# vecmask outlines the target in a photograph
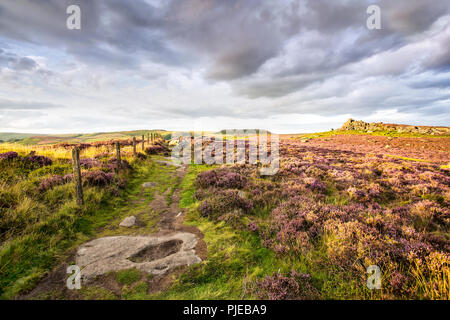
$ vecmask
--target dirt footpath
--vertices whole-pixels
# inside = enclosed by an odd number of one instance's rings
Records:
[[[147,295],[163,291],[170,287],[175,276],[183,272],[186,264],[197,263],[207,258],[207,248],[201,231],[197,227],[184,225],[185,211],[179,207],[181,188],[176,188],[170,197],[170,206],[167,200],[172,189],[168,188],[163,194],[154,191],[153,198],[149,205],[148,210],[153,212],[159,217],[157,225],[157,232],[150,232],[146,235],[132,235],[132,234],[95,238],[70,252],[68,259],[57,267],[34,288],[30,293],[17,298],[22,299],[87,299],[83,292],[84,287],[100,288],[105,292],[112,294],[117,298],[121,298],[123,286],[116,281],[115,271],[136,267],[142,273],[141,280],[148,282],[148,288]],[[82,290],[71,290],[66,287],[67,267],[75,263],[80,265],[82,277]],[[188,166],[179,166],[176,171],[176,177],[181,181],[187,173]],[[144,201],[144,193],[140,192],[138,202]],[[135,213],[138,221],[139,221],[139,213]],[[91,273],[87,277],[88,269]],[[87,272],[83,275],[83,269]],[[147,275],[151,273],[151,278]]]

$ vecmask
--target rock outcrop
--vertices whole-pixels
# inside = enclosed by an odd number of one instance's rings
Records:
[[[130,216],[126,218],[119,224],[119,226],[126,227],[130,227],[135,225],[136,221],[136,217],[134,216]]]
[[[450,134],[450,127],[444,127],[422,126],[415,126],[396,124],[385,124],[382,122],[370,123],[362,121],[357,121],[353,119],[348,119],[339,130],[342,131],[361,131],[369,133],[379,131],[388,131],[400,133],[413,133],[426,134],[437,135]]]
[[[76,263],[81,269],[81,276],[83,280],[87,282],[110,271],[117,271],[125,269],[133,268],[156,275],[164,273],[176,267],[186,265],[190,265],[201,262],[201,258],[196,255],[195,250],[197,242],[196,235],[189,233],[176,233],[168,236],[115,236],[96,239],[84,244],[78,249],[76,257]]]

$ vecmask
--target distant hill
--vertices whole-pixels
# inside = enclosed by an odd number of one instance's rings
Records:
[[[142,135],[146,135],[152,132],[160,133],[162,135],[170,133],[165,130],[133,130],[135,131],[105,132],[85,134],[62,134],[60,135],[44,134],[9,133],[0,133],[0,142],[15,142],[26,145],[33,145],[37,144],[41,145],[63,143],[61,142],[72,143],[86,143],[98,141],[124,139],[128,139],[131,137],[141,137]]]
[[[337,130],[344,131],[361,131],[369,133],[380,131],[384,131],[402,133],[424,134],[439,135],[446,135],[450,134],[450,127],[440,126],[418,126],[399,124],[385,124],[382,122],[370,123],[362,121],[357,121],[353,119],[350,119],[344,123],[342,127]]]
[[[11,141],[17,141],[37,135],[36,134],[18,133],[1,133],[0,131],[0,141],[6,142]]]
[[[256,134],[265,133],[270,134],[271,132],[267,130],[263,129],[224,129],[217,133],[224,134],[227,132],[230,133],[236,131],[242,131],[246,132],[251,131],[255,132]]]

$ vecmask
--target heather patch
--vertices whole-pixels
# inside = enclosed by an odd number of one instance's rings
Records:
[[[251,200],[248,200],[241,196],[238,191],[232,190],[226,190],[217,192],[214,196],[202,202],[199,208],[201,215],[205,217],[216,218],[222,215],[227,213],[236,212],[248,213],[253,209],[253,204]]]
[[[256,282],[257,294],[260,299],[271,300],[299,300],[318,299],[318,292],[315,287],[311,283],[311,276],[308,274],[298,273],[293,271],[287,275],[283,275],[279,272],[274,274]]]
[[[448,293],[442,283],[447,277],[446,268],[430,272],[431,258],[448,254],[450,247],[450,241],[448,237],[450,178],[449,172],[432,163],[416,162],[394,157],[306,145],[294,140],[283,140],[280,146],[280,169],[277,175],[263,179],[258,176],[256,167],[236,165],[202,172],[197,175],[195,197],[200,203],[198,210],[200,215],[216,221],[225,221],[227,225],[237,230],[245,230],[258,236],[261,246],[272,251],[280,261],[314,260],[314,265],[334,273],[337,268],[339,276],[346,279],[354,279],[359,286],[365,287],[366,269],[369,265],[377,265],[382,269],[386,287],[383,297],[423,297],[431,294],[439,279],[439,293],[433,296],[445,297]],[[287,275],[273,274],[265,279],[261,290],[267,298],[290,299],[289,292],[297,293],[297,287],[294,280]],[[242,199],[249,199],[252,205],[248,207]],[[278,288],[278,284],[289,289]]]
[[[50,158],[43,156],[32,154],[34,155],[29,155],[23,158],[23,161],[27,162],[35,166],[40,167],[48,166],[52,165],[53,161]]]
[[[91,171],[83,172],[82,177],[84,184],[92,186],[106,186],[112,184],[114,181],[114,177],[115,177],[114,173],[106,173],[102,171],[98,170],[94,170],[96,171]]]
[[[88,158],[84,158],[80,159],[80,165],[85,169],[100,168],[105,167],[105,164],[102,162],[96,159]]]
[[[212,187],[228,189],[240,189],[246,186],[247,180],[245,177],[240,174],[235,172],[231,172],[225,169],[217,169],[203,172],[198,175],[196,181],[197,185],[201,188],[205,188]]]
[[[167,154],[168,154],[169,150],[164,144],[160,144],[155,142],[155,144],[150,146],[145,149],[145,153],[148,155]]]
[[[18,158],[18,154],[16,152],[10,151],[12,152],[1,153],[0,156],[0,161],[4,161],[11,160]]]

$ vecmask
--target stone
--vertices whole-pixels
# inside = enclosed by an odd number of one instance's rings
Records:
[[[156,160],[156,164],[157,163],[167,166],[170,166],[181,167],[181,164],[174,161],[170,161]]]
[[[405,125],[387,124],[382,123],[384,122],[371,123],[367,123],[363,121],[358,121],[351,119],[347,120],[338,131],[352,131],[365,132],[372,133],[378,131],[389,131],[401,133],[416,133],[431,134],[433,131],[436,134],[444,134],[450,132],[450,127],[430,127]]]
[[[149,188],[153,187],[157,185],[157,183],[153,182],[146,182],[142,184],[142,187],[145,188]]]
[[[130,216],[126,218],[119,224],[119,226],[126,227],[130,227],[134,225],[135,225],[136,221],[136,217],[134,216]]]
[[[172,235],[162,236],[117,236],[105,237],[93,240],[82,245],[78,250],[75,258],[75,262],[81,269],[81,277],[84,282],[88,282],[111,271],[117,271],[125,269],[135,268],[141,271],[156,275],[163,274],[174,268],[185,265],[190,265],[201,262],[201,258],[196,255],[195,248],[197,244],[197,240],[195,235],[191,233],[177,233]]]

